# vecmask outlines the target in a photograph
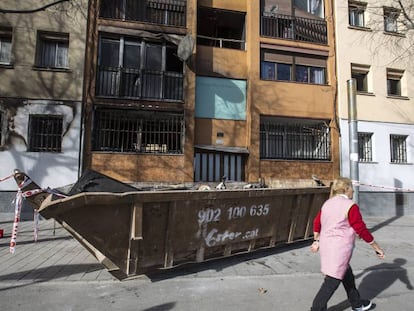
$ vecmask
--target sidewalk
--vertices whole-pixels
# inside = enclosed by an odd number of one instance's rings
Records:
[[[0,300],[1,310],[54,310],[126,310],[153,311],[157,310],[206,311],[214,310],[237,311],[285,310],[294,311],[308,310],[311,302],[323,279],[319,271],[319,256],[311,253],[307,242],[203,263],[187,265],[155,275],[147,275],[121,282],[113,277],[75,240],[53,220],[41,220],[38,243],[33,243],[33,221],[20,222],[15,255],[8,252],[12,222],[0,220],[0,226],[5,232],[5,237],[0,240]],[[414,292],[411,286],[414,282],[414,250],[412,237],[414,230],[414,217],[407,216],[398,218],[366,218],[366,223],[387,254],[384,262],[377,259],[371,248],[362,241],[358,241],[353,258],[352,265],[363,298],[373,299],[376,311],[402,310],[411,311],[414,305]],[[350,310],[344,291],[341,287],[330,300],[329,311]]]

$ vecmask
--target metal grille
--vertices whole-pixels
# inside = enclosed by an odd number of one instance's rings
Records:
[[[407,136],[403,135],[390,135],[390,140],[391,158],[391,162],[394,163],[407,163],[407,155],[406,142]]]
[[[358,141],[359,161],[362,162],[372,162],[373,158],[372,155],[372,133],[358,133]]]
[[[61,152],[62,137],[63,129],[63,117],[59,115],[29,115],[29,151],[34,152]]]
[[[183,151],[184,129],[184,118],[183,114],[179,114],[162,112],[150,112],[127,110],[103,109],[96,109],[95,116],[93,138],[93,147],[94,151],[124,152],[147,153],[181,154]]]
[[[98,96],[123,97],[128,97],[133,98],[170,100],[179,101],[183,100],[183,74],[179,73],[149,70],[141,70],[126,68],[114,68],[101,66],[98,70],[96,91]]]
[[[331,143],[329,126],[327,121],[314,121],[310,120],[298,121],[297,119],[290,121],[279,118],[262,118],[260,128],[260,157],[263,159],[276,159],[299,160],[331,160]]]
[[[197,182],[201,181],[206,182],[221,182],[222,176],[226,176],[228,180],[235,181],[245,181],[245,156],[241,154],[236,154],[220,152],[203,152],[197,151],[195,154],[195,168],[194,181]]]
[[[270,16],[261,16],[261,35],[269,37],[288,39],[298,41],[327,44],[327,25],[326,21],[318,19],[312,19],[292,16],[279,14],[274,14]]]
[[[100,8],[100,17],[105,18],[118,19],[132,21],[136,21],[180,27],[184,27],[186,24],[186,0],[120,0],[116,1],[112,0],[102,0]]]

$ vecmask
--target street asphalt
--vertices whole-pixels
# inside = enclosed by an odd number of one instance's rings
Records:
[[[314,296],[321,284],[323,277],[319,271],[319,255],[310,253],[310,242],[304,242],[196,264],[191,264],[149,275],[145,275],[122,281],[115,279],[96,259],[53,220],[40,220],[38,241],[33,243],[33,221],[22,221],[19,225],[15,254],[10,254],[9,246],[13,220],[0,215],[0,229],[4,229],[4,236],[0,241],[0,311],[38,311],[107,310],[166,311],[170,310],[191,311],[284,311],[308,311]],[[365,298],[372,299],[375,311],[414,311],[414,249],[413,244],[414,216],[385,218],[371,217],[364,219],[380,245],[384,248],[387,257],[383,260],[378,259],[369,245],[358,239],[351,263],[361,295]],[[339,288],[329,303],[329,311],[351,310],[343,288]]]

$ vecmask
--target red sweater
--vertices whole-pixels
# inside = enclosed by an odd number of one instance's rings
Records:
[[[348,215],[348,220],[350,225],[355,231],[358,236],[368,243],[372,243],[374,240],[374,238],[367,228],[362,218],[358,205],[354,204],[349,210]],[[314,219],[313,226],[313,231],[320,233],[321,229],[321,209]]]

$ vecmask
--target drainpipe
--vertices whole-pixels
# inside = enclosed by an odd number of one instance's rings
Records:
[[[347,80],[348,108],[348,113],[349,135],[349,149],[350,171],[350,179],[353,181],[359,182],[359,166],[358,143],[357,120],[356,95],[356,79]],[[354,187],[353,199],[358,205],[359,199],[359,186],[357,183]]]

